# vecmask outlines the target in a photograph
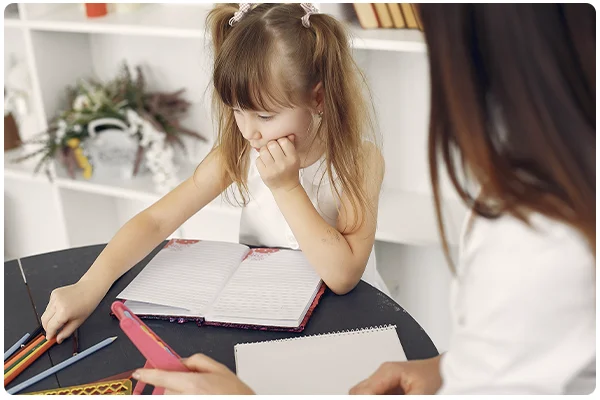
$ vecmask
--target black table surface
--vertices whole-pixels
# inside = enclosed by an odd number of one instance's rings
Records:
[[[243,342],[252,342],[340,331],[392,324],[397,325],[397,332],[408,359],[421,359],[436,356],[438,352],[427,334],[406,311],[390,298],[371,286],[361,281],[355,289],[346,295],[338,296],[327,290],[302,333],[276,332],[205,326],[199,327],[194,322],[187,322],[182,324],[159,320],[145,320],[146,324],[180,355],[184,357],[197,353],[207,354],[235,371],[234,345]],[[110,316],[110,307],[115,298],[135,277],[166,242],[165,242],[115,283],[96,310],[79,329],[80,349],[85,349],[108,337],[118,336],[117,340],[100,351],[57,373],[55,382],[49,378],[43,381],[34,389],[25,390],[28,392],[42,388],[65,387],[91,382],[144,366],[145,359],[119,328],[118,320]],[[51,291],[55,288],[74,283],[82,276],[105,246],[97,245],[38,255],[20,259],[38,318],[42,315],[47,305]],[[72,355],[72,343],[67,339],[63,344],[54,346],[49,352],[50,361],[56,364]],[[5,308],[5,324],[13,318],[15,310]],[[24,327],[12,336],[17,336],[11,344],[20,338],[18,333],[27,331]],[[12,262],[5,264],[5,277],[7,268]],[[4,335],[8,335],[7,327]],[[24,302],[30,299],[18,300]]]
[[[13,260],[5,263],[4,270],[4,297],[5,301],[4,310],[5,315],[4,334],[4,351],[8,350],[12,345],[22,338],[25,333],[31,333],[39,326],[38,319],[34,311],[30,297],[20,268],[17,261]],[[9,384],[9,387],[19,384],[45,370],[52,366],[50,355],[47,353],[42,355],[27,368]],[[32,392],[48,388],[57,387],[58,383],[55,376],[51,376],[43,381],[31,386],[28,391]]]

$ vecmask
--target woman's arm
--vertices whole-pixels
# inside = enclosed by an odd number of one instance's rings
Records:
[[[377,218],[377,210],[380,190],[384,172],[384,162],[380,153],[372,144],[366,144],[366,161],[369,166],[363,183],[373,213],[368,212],[363,215],[360,211],[353,208],[347,196],[342,194],[340,211],[336,228],[329,225],[317,211],[302,186],[298,184],[291,189],[283,186],[271,190],[278,205],[306,257],[329,288],[337,294],[345,294],[354,288],[359,282],[364,271],[374,243]],[[354,225],[355,217],[364,222],[352,230],[347,230]]]

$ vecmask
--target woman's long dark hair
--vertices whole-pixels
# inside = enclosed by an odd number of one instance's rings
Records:
[[[439,171],[440,161],[446,168],[454,186],[463,200],[479,215],[490,218],[509,213],[526,222],[528,213],[537,212],[575,227],[586,237],[595,255],[596,192],[595,69],[595,9],[590,4],[421,4],[419,8],[428,48],[431,84],[431,107],[428,151],[431,177],[440,233],[446,254],[448,250],[440,208]],[[481,189],[478,195],[467,191],[464,177],[463,172],[475,180]]]

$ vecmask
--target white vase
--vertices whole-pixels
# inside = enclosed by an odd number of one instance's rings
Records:
[[[100,119],[102,120],[93,121],[88,128],[91,137],[87,141],[86,146],[90,155],[91,162],[93,163],[93,173],[96,177],[100,176],[104,178],[125,180],[133,178],[133,170],[137,153],[138,145],[137,140],[131,136],[122,128],[127,126],[122,121],[111,119]],[[111,128],[100,131],[96,131],[96,127],[112,125],[118,129]]]

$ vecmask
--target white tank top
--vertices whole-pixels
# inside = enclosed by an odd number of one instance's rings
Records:
[[[256,246],[278,247],[294,249],[299,249],[299,245],[278,206],[270,190],[264,183],[258,172],[255,162],[258,157],[258,152],[251,151],[248,175],[249,200],[247,205],[242,208],[239,239],[240,243]],[[335,196],[326,173],[326,167],[324,156],[322,158],[310,166],[299,170],[300,182],[318,212],[331,227],[336,227],[338,215],[339,201]],[[372,250],[362,279],[389,296],[389,291],[377,270],[374,249]]]

